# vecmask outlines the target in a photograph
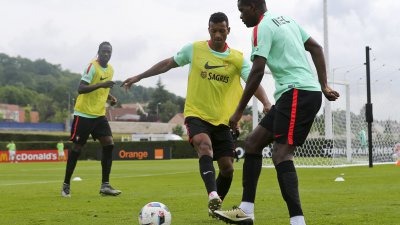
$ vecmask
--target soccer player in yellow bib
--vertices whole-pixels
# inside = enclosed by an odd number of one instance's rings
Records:
[[[234,142],[228,125],[229,117],[234,111],[241,97],[243,91],[240,81],[240,77],[246,82],[250,69],[250,65],[243,57],[242,53],[229,47],[225,41],[230,31],[228,19],[224,13],[219,12],[211,15],[208,29],[211,39],[207,41],[198,41],[184,46],[175,56],[161,61],[142,73],[125,80],[122,85],[127,89],[142,79],[164,73],[173,68],[190,64],[187,93],[184,112],[186,125],[189,136],[189,141],[198,153],[200,172],[208,194],[208,212],[212,217],[215,210],[220,209],[222,202],[229,190],[232,181],[233,171]],[[271,106],[263,88],[260,85],[255,95],[263,104],[266,112]],[[212,160],[218,161],[219,172],[217,180]]]
[[[108,63],[111,57],[112,51],[112,45],[108,42],[102,42],[99,46],[97,59],[92,61],[85,70],[80,82],[78,89],[79,94],[77,98],[74,110],[74,118],[71,130],[71,140],[74,144],[68,155],[65,177],[61,193],[63,197],[70,197],[70,180],[76,166],[78,158],[90,134],[94,140],[98,139],[102,147],[102,156],[101,160],[102,172],[102,182],[100,188],[100,194],[115,196],[121,194],[121,191],[113,189],[109,183],[109,176],[111,171],[112,161],[112,153],[114,146],[111,129],[105,115],[105,105],[108,100],[111,106],[117,104],[117,99],[109,93],[110,89],[114,84],[112,80],[114,71],[112,66]]]

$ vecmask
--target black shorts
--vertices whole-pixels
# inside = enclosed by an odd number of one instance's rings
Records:
[[[110,127],[107,119],[105,116],[101,116],[96,118],[87,118],[75,115],[74,118],[71,129],[71,135],[70,140],[74,143],[82,145],[86,144],[87,140],[88,139],[90,134],[91,134],[94,140],[95,140],[101,137],[112,136],[111,128]]]
[[[225,125],[221,125],[215,126],[205,121],[195,117],[186,117],[185,120],[185,124],[189,138],[189,143],[193,146],[192,140],[193,136],[198,134],[203,133],[207,134],[210,138],[212,143],[213,155],[213,160],[217,160],[224,156],[234,157],[234,142],[229,127]]]
[[[274,140],[275,141],[282,144],[287,144],[297,146],[301,146],[304,142],[310,130],[316,115],[321,107],[322,99],[322,92],[318,91],[309,91],[294,89],[283,93],[276,103],[260,122],[259,125],[272,132]]]

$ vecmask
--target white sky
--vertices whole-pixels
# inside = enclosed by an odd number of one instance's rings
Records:
[[[80,73],[95,56],[99,43],[105,40],[110,41],[113,46],[113,55],[110,63],[115,67],[115,80],[122,80],[141,72],[162,59],[173,56],[182,46],[190,42],[209,39],[207,28],[209,16],[214,12],[221,11],[227,14],[230,20],[231,33],[228,37],[229,46],[243,51],[246,57],[249,58],[251,30],[246,28],[240,20],[236,5],[237,1],[219,0],[95,0],[0,0],[0,52],[13,56],[20,56],[35,60],[40,58],[74,72]],[[347,79],[351,85],[351,110],[357,114],[366,101],[365,72],[365,45],[372,47],[372,99],[376,119],[400,119],[399,89],[400,79],[400,18],[398,14],[400,10],[400,0],[328,0],[330,67],[334,74],[329,77],[336,80]],[[322,0],[266,0],[269,10],[275,13],[292,17],[316,40],[323,46],[323,27]],[[160,77],[167,90],[185,98],[188,66],[168,72]],[[267,76],[262,81],[272,99],[273,87],[271,78]],[[154,87],[158,77],[142,80],[139,84],[148,87]],[[343,96],[338,103],[334,104],[333,109],[344,106],[344,88],[334,85]]]

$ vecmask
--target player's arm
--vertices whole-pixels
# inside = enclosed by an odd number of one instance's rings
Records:
[[[259,85],[254,94],[254,95],[263,105],[263,112],[266,113],[269,111],[272,105],[268,98],[268,97],[262,85]]]
[[[269,100],[267,95],[262,85],[259,85],[259,86],[255,92],[254,95],[263,105],[263,112],[265,113],[269,111],[272,105]],[[244,59],[243,61],[241,73],[241,78],[246,82],[247,82],[249,74],[251,70],[251,67],[249,63]]]
[[[264,75],[264,71],[266,62],[266,58],[256,55],[255,55],[253,60],[253,64],[246,84],[243,94],[234,114],[232,115],[230,119],[229,124],[231,128],[236,128],[237,124],[241,117],[245,108],[247,105],[250,99],[254,94],[256,90],[260,85],[262,79]]]
[[[115,83],[112,81],[108,81],[91,85],[86,81],[82,80],[81,81],[78,88],[78,93],[81,94],[89,93],[100,88],[112,88]]]
[[[82,76],[78,89],[78,93],[81,94],[89,93],[100,88],[112,88],[112,87],[115,83],[112,81],[108,81],[101,83],[94,84],[90,85],[91,81],[92,82],[95,72],[95,67],[92,65],[94,64],[89,64],[88,68],[85,70]]]
[[[140,74],[129,78],[124,81],[121,86],[122,88],[122,86],[126,89],[130,89],[131,85],[138,82],[142,79],[150,77],[164,73],[170,70],[170,69],[178,67],[178,64],[175,62],[174,57],[170,57],[159,62],[152,66],[151,68]]]
[[[339,96],[339,93],[329,87],[327,81],[326,65],[323,52],[323,48],[311,37],[307,39],[307,40],[304,44],[306,51],[310,52],[313,61],[317,71],[318,77],[319,82],[321,86],[321,89],[327,99],[331,101],[335,101]]]

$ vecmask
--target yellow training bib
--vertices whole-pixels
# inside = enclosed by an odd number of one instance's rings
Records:
[[[184,113],[185,117],[197,117],[210,123],[216,126],[221,124],[228,125],[229,121],[229,117],[233,114],[243,93],[243,89],[240,82],[240,77],[243,61],[243,53],[230,48],[230,54],[226,57],[222,58],[214,55],[210,50],[206,41],[194,42],[193,48],[192,67],[188,79],[188,86]]]
[[[104,116],[106,111],[105,106],[109,93],[110,88],[99,88],[89,93],[79,94],[76,101],[75,110],[79,112],[91,115],[98,116]],[[106,71],[104,71],[98,62],[95,60],[91,62],[93,67],[94,65],[95,71],[92,81],[89,85],[98,84],[96,83],[101,83],[112,80],[114,71],[112,66],[109,63]]]

